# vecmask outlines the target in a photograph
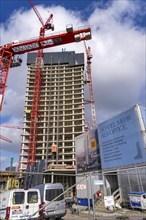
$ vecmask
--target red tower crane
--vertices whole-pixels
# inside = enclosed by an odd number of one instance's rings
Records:
[[[35,161],[36,142],[37,138],[38,115],[40,96],[41,81],[42,81],[41,77],[42,61],[42,51],[43,49],[61,45],[70,43],[75,42],[79,42],[85,40],[91,40],[91,31],[90,27],[81,28],[74,30],[73,27],[66,27],[66,31],[56,34],[52,35],[44,36],[45,30],[52,29],[55,29],[51,22],[53,15],[49,17],[45,24],[43,23],[42,19],[31,0],[30,2],[42,25],[40,32],[40,36],[34,39],[30,40],[20,41],[9,43],[3,46],[0,46],[0,111],[2,108],[2,103],[3,103],[6,86],[9,71],[10,67],[20,66],[22,61],[19,59],[15,61],[15,55],[25,54],[23,53],[39,50],[36,60],[36,68],[34,84],[34,89],[32,107],[31,115],[30,132],[29,140],[28,151],[27,165],[33,164]]]
[[[94,128],[98,127],[96,125],[96,113],[94,101],[94,97],[93,88],[92,82],[91,67],[91,62],[92,56],[90,47],[87,48],[86,43],[84,40],[85,52],[86,50],[87,64],[87,72],[88,80],[84,83],[89,83],[89,90],[90,96],[90,100],[86,100],[87,103],[85,104],[90,103],[91,105],[91,111],[92,123],[92,127]]]
[[[31,113],[29,137],[28,146],[27,165],[31,165],[31,164],[35,163],[36,147],[37,143],[38,129],[39,111],[40,101],[40,95],[42,80],[43,59],[43,58],[43,48],[39,49],[37,54],[35,66],[35,70],[34,87],[33,96]],[[33,4],[32,0],[29,0],[30,4],[31,5],[41,24],[40,32],[39,37],[41,39],[43,39],[45,35],[45,31],[50,29],[53,30],[54,30],[54,26],[52,22],[53,16],[52,14],[50,15],[45,24],[44,24],[43,20],[34,4]]]

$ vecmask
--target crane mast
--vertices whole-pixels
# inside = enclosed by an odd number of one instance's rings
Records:
[[[42,77],[43,61],[43,50],[42,48],[38,50],[35,65],[35,72],[34,85],[33,96],[31,113],[30,128],[28,146],[27,165],[31,165],[35,163],[36,150],[38,131],[39,112],[40,100],[40,94],[42,81],[43,75]],[[45,24],[44,23],[42,18],[37,9],[33,3],[32,0],[29,0],[30,3],[40,22],[42,26],[40,29],[39,39],[43,39],[45,35],[45,31],[50,29],[54,30],[54,26],[52,23],[53,15],[51,14],[47,20]]]
[[[40,94],[42,79],[42,73],[43,61],[42,59],[43,51],[42,49],[38,51],[36,59],[35,70],[34,86],[33,95],[32,106],[31,113],[30,128],[28,146],[27,164],[27,165],[31,165],[31,164],[35,163],[36,148],[38,131],[39,110],[40,100]]]
[[[12,58],[13,53],[10,51],[6,49],[7,50],[0,50],[0,109],[1,111],[3,101],[4,99],[4,95],[6,87],[6,84],[8,76],[9,69],[11,64]]]
[[[94,101],[94,97],[93,86],[92,82],[91,67],[91,62],[92,56],[90,47],[87,48],[86,43],[84,40],[85,51],[86,49],[87,64],[87,72],[88,78],[89,88],[90,98],[91,110],[92,124],[93,128],[96,128],[96,113]]]

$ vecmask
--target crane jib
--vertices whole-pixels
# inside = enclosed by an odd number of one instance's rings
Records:
[[[35,49],[37,49],[39,47],[39,43],[37,42],[35,43],[28,44],[26,45],[22,45],[14,47],[12,47],[13,52],[16,53],[27,50],[30,50],[34,48]]]
[[[21,45],[14,46],[12,47],[12,51],[15,53],[23,52],[24,50],[24,52],[27,51],[38,50],[38,49],[47,47],[52,46],[56,44],[56,45],[62,43],[62,39],[60,38],[53,38],[55,39],[50,39],[38,42],[34,42],[29,44]]]
[[[40,37],[34,38],[30,40],[22,41],[16,40],[11,43],[6,44],[2,46],[0,46],[0,111],[1,111],[4,98],[4,94],[5,92],[8,75],[9,69],[11,67],[16,67],[21,65],[21,59],[15,60],[15,55],[23,54],[29,52],[40,50],[47,48],[70,43],[78,42],[86,40],[90,40],[92,38],[91,31],[90,27],[84,27],[74,30],[72,25],[68,25],[70,26],[66,26],[66,30],[65,32],[61,32],[46,36],[40,35]],[[14,62],[17,61],[19,62]]]
[[[7,45],[10,46],[10,47],[14,54],[21,54],[27,52],[33,51],[45,48],[55,46],[60,44],[64,44],[74,42],[78,42],[82,40],[87,40],[91,39],[91,32],[90,28],[86,29],[83,29],[75,31],[68,33],[64,33],[59,35],[47,36],[41,39],[36,39],[28,41],[22,42],[18,42]],[[88,36],[89,34],[90,36],[90,37]],[[6,44],[5,46],[7,46]]]
[[[24,45],[23,45],[12,47],[12,49],[14,53],[18,53],[22,51],[28,51],[33,49],[35,50],[40,49],[41,46],[42,48],[46,46],[50,46],[54,44],[52,39],[48,39],[50,40],[40,41],[42,42],[36,42]]]

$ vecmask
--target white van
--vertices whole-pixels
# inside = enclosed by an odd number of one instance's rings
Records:
[[[31,219],[40,220],[40,215],[37,211],[39,210],[41,206],[40,191],[36,189],[31,189],[27,190],[21,189],[13,189],[15,190],[10,190],[1,194],[0,195],[0,220],[14,220]],[[34,216],[33,214],[36,212],[37,212]]]
[[[41,184],[37,186],[35,186],[35,188],[40,190],[42,204],[44,208],[41,213],[41,217],[44,219],[54,219],[61,220],[62,217],[65,216],[66,212],[66,204],[64,196],[64,189],[62,184],[60,183],[47,183],[45,184]],[[53,202],[51,201],[54,200]]]

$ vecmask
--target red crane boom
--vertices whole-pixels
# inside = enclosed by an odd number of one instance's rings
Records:
[[[37,16],[40,21],[40,22],[42,25],[43,28],[44,24],[42,17],[41,18],[40,14],[34,4],[31,0],[29,0],[29,2],[30,4]]]
[[[13,142],[9,139],[1,135],[0,134],[0,139],[1,139],[7,142],[11,143]]]
[[[9,128],[22,129],[22,127],[17,125],[4,124],[0,124],[0,129],[2,127]]]
[[[81,28],[74,30],[70,31],[68,29],[64,32],[52,35],[50,35],[40,38],[38,37],[31,40],[27,40],[18,42],[12,42],[0,47],[0,110],[2,110],[2,105],[4,97],[6,86],[9,70],[12,62],[12,58],[16,55],[23,54],[27,52],[30,52],[35,51],[41,49],[49,48],[70,43],[77,42],[85,40],[90,40],[91,38],[91,31],[90,27],[83,27],[85,28]]]
[[[11,128],[18,129],[22,129],[22,127],[17,125],[5,124],[0,124],[0,129],[4,127],[5,128]],[[1,135],[0,134],[0,139],[1,139],[7,142],[12,143],[12,140],[8,139],[8,138]]]
[[[43,35],[45,30],[49,30],[50,29],[54,30],[54,26],[52,22],[53,18],[53,14],[50,15],[47,20],[45,24],[44,23],[42,18],[40,14],[32,1],[33,0],[28,0],[30,4],[33,9],[39,20],[42,25],[42,27],[40,29],[40,35]]]

